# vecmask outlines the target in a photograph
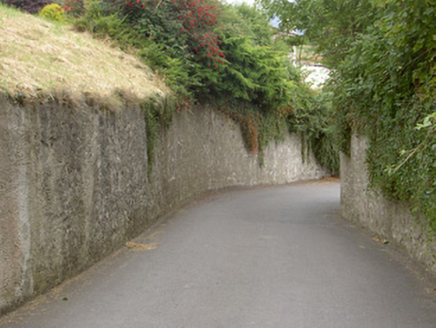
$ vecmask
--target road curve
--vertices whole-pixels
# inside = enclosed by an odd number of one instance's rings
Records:
[[[311,182],[278,187],[226,191],[212,194],[172,214],[161,224],[78,277],[66,283],[0,320],[0,327],[17,328],[155,328],[178,327],[194,328],[297,327],[324,328],[335,327],[406,328],[436,327],[436,297],[432,287],[416,277],[392,251],[392,247],[378,243],[339,218],[339,184],[330,182]]]

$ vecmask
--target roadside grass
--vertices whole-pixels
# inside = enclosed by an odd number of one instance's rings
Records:
[[[41,94],[48,95],[56,95],[61,92],[73,98],[89,95],[103,99],[116,101],[121,93],[125,99],[127,94],[131,98],[141,100],[148,99],[158,94],[163,95],[169,92],[163,81],[138,59],[112,46],[109,41],[94,40],[90,34],[75,32],[69,24],[50,22],[38,17],[27,14],[0,4],[0,91],[13,96],[18,94],[31,95]]]

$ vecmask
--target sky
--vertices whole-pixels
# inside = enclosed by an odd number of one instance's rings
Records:
[[[255,2],[255,0],[224,0],[225,2],[235,4],[241,4],[245,2],[246,4],[253,5]]]

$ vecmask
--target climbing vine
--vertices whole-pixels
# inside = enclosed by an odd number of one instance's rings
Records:
[[[383,0],[379,1],[363,0],[300,0],[287,5],[280,1],[264,0],[265,5],[272,11],[289,18],[286,22],[291,26],[306,30],[306,35],[319,44],[319,50],[325,56],[326,62],[334,71],[329,88],[335,115],[335,130],[338,145],[344,153],[349,153],[350,136],[354,132],[364,133],[369,140],[367,161],[371,183],[388,198],[408,203],[412,211],[424,214],[430,226],[436,231],[436,40],[436,0]],[[349,12],[341,15],[346,8]]]

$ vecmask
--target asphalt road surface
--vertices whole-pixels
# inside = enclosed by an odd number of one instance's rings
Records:
[[[392,246],[380,243],[339,217],[339,184],[330,182],[292,184],[287,186],[242,190],[230,190],[212,194],[174,213],[156,227],[78,277],[66,283],[0,320],[0,327],[47,328],[149,328],[184,327],[188,328],[303,327],[317,328],[366,327],[371,328],[436,327],[436,298],[434,288],[407,264]]]

